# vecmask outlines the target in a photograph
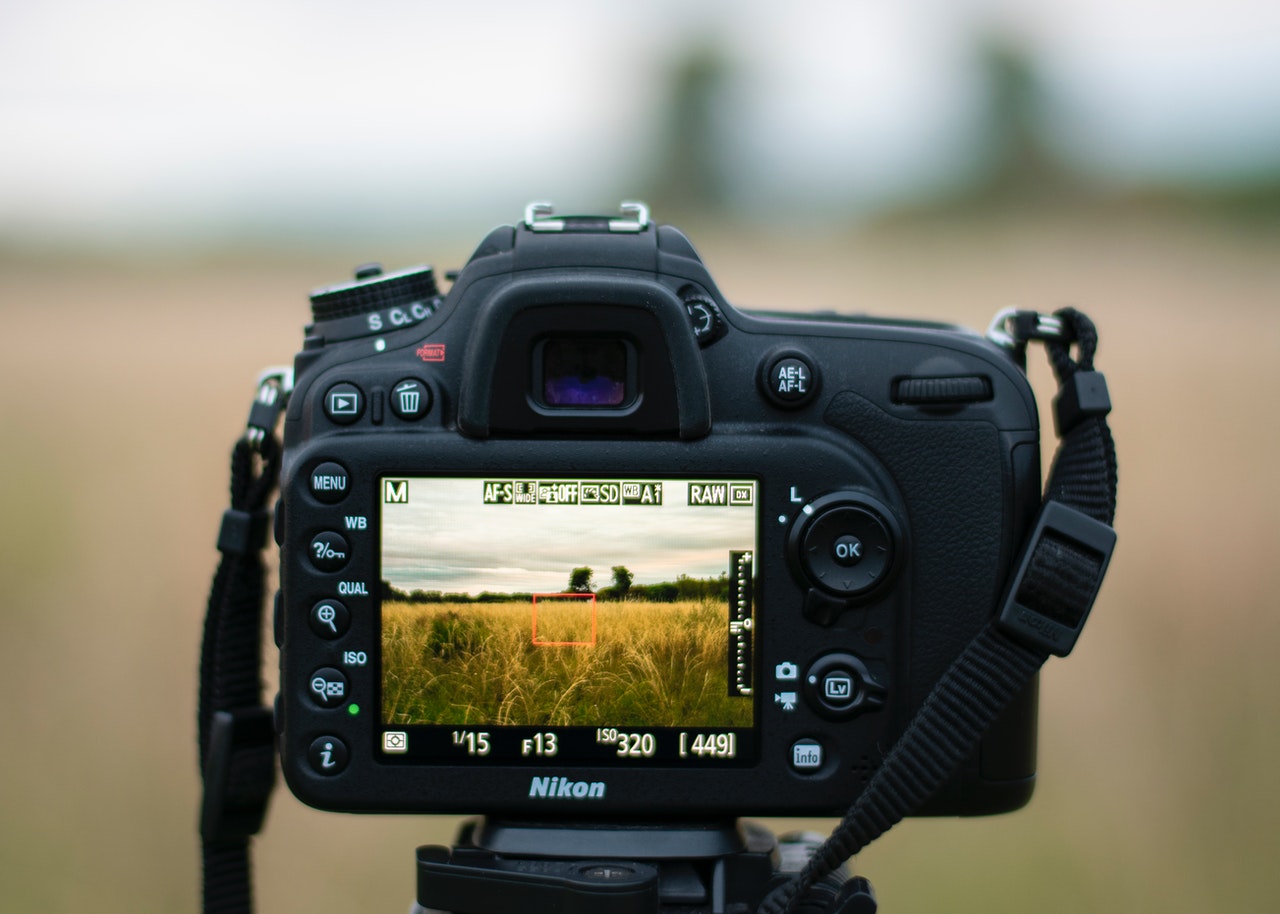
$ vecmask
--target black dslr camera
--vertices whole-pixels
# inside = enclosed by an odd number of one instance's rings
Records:
[[[685,235],[628,203],[619,218],[563,217],[534,204],[521,224],[492,231],[442,296],[430,267],[385,274],[370,264],[351,282],[318,290],[287,407],[276,533],[282,551],[276,629],[282,664],[277,720],[284,773],[295,795],[318,808],[349,811],[464,812],[548,820],[839,814],[849,806],[950,663],[993,614],[1041,503],[1037,408],[1016,354],[962,328],[908,321],[744,312],[728,304]],[[1034,785],[1037,701],[1033,682],[1003,713],[962,767],[920,813],[992,814],[1024,805]]]
[[[419,847],[416,914],[598,914],[871,914],[876,903],[866,880],[841,876],[843,862],[906,814],[993,814],[1024,805],[1035,781],[1036,672],[1049,655],[1070,652],[1097,593],[1114,544],[1116,464],[1105,381],[1092,367],[1098,334],[1080,312],[1001,312],[985,337],[952,326],[861,317],[756,313],[730,307],[685,236],[626,203],[620,217],[562,217],[535,203],[521,224],[493,230],[442,295],[429,266],[387,274],[374,264],[312,296],[313,319],[293,368],[268,372],[232,458],[231,508],[224,513],[201,662],[202,825],[206,910],[249,911],[248,839],[262,826],[278,748],[292,792],[316,808],[368,812],[477,813],[453,848]],[[263,706],[258,673],[269,497],[279,483],[273,524],[281,561],[273,624],[282,673],[274,710]],[[1045,342],[1061,388],[1052,408],[1060,446],[1041,502],[1037,408],[1023,371],[1028,342]],[[841,815],[829,839],[775,839],[738,815]]]

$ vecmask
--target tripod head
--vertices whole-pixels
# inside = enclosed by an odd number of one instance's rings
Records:
[[[749,914],[769,892],[791,880],[821,843],[821,835],[792,833],[777,840],[769,830],[745,820],[671,823],[604,823],[576,824],[476,819],[463,824],[455,847],[425,846],[417,850],[418,898],[410,914],[505,914],[514,910],[526,914]],[[875,899],[865,879],[850,880],[843,867],[819,883],[797,911],[836,914],[875,914]]]

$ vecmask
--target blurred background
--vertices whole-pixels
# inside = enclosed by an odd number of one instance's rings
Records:
[[[200,632],[232,442],[241,431],[259,368],[288,361],[300,342],[310,288],[346,278],[357,262],[458,267],[489,227],[518,219],[531,199],[553,199],[561,211],[606,211],[632,197],[689,233],[730,300],[745,306],[938,318],[983,329],[997,308],[1078,306],[1098,322],[1120,456],[1119,549],[1088,630],[1070,660],[1051,662],[1042,677],[1041,782],[1030,808],[995,820],[909,820],[858,857],[889,912],[1271,911],[1278,890],[1280,722],[1273,660],[1280,652],[1280,493],[1274,466],[1280,344],[1280,6],[1263,0],[924,0],[856,3],[650,2],[646,4],[341,2],[0,1],[0,623],[4,631],[0,689],[8,696],[0,776],[0,909],[7,911],[192,911],[198,906],[197,767],[193,720]],[[280,787],[255,853],[262,912],[404,911],[414,892],[413,847],[450,841],[456,819],[334,816],[305,808]],[[1046,405],[1054,390],[1043,357],[1033,356],[1032,380]]]

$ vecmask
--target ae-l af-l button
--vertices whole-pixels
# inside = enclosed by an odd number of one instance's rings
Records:
[[[762,364],[759,383],[767,398],[777,406],[792,409],[807,405],[816,395],[819,385],[819,377],[811,358],[798,351],[773,352]]]

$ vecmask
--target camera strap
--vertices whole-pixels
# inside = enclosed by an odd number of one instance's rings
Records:
[[[1029,683],[1051,654],[1064,656],[1072,649],[1096,597],[1113,550],[1117,476],[1115,445],[1105,418],[1111,407],[1104,377],[1092,368],[1098,335],[1090,319],[1073,309],[1062,309],[1050,318],[1031,312],[1010,312],[1000,316],[1003,343],[1021,359],[1030,340],[1045,342],[1060,388],[1053,405],[1058,445],[1041,510],[1008,586],[1002,607],[944,673],[835,830],[795,878],[774,890],[759,906],[756,914],[793,914],[805,904],[808,890],[928,799],[942,787],[974,749],[995,718]],[[866,882],[853,879],[826,911],[862,910]],[[1069,353],[1073,342],[1079,351],[1076,360]]]
[[[271,709],[262,705],[261,656],[265,572],[263,559],[270,523],[268,501],[277,486],[282,449],[274,431],[291,386],[291,373],[287,370],[265,374],[251,411],[246,434],[234,445],[231,462],[230,506],[223,514],[217,545],[222,557],[211,588],[202,643],[198,721],[198,733],[204,792],[200,826],[203,862],[203,910],[209,914],[246,914],[252,910],[249,841],[261,828],[275,780],[275,736]]]

